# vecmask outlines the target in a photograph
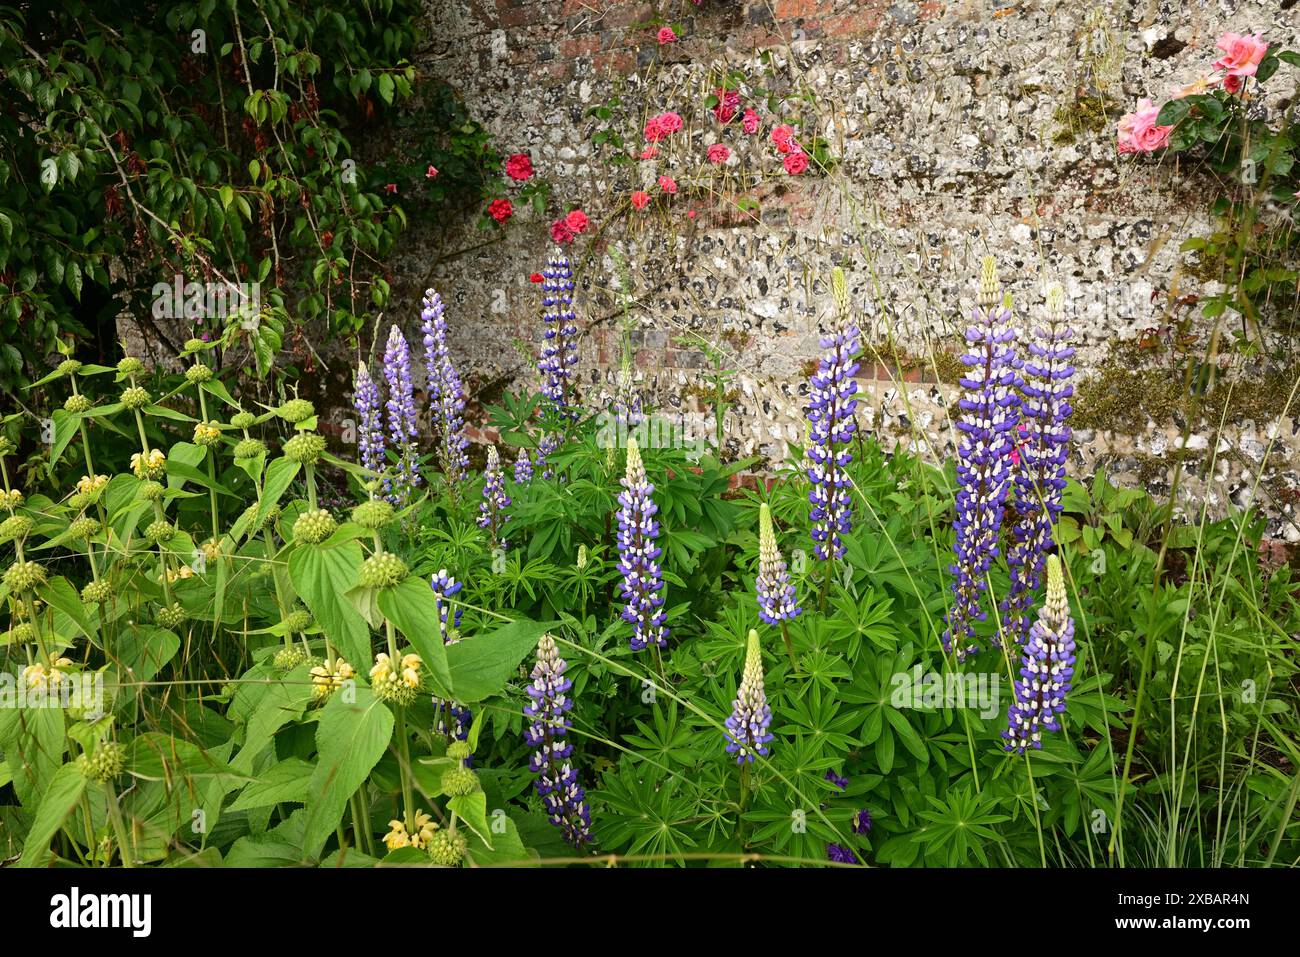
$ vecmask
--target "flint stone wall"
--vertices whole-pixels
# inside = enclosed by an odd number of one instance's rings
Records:
[[[802,440],[808,373],[833,315],[828,274],[836,263],[846,270],[864,338],[883,355],[863,362],[864,419],[883,439],[939,457],[953,452],[951,368],[974,296],[979,257],[990,253],[1026,322],[1041,314],[1044,284],[1061,282],[1078,342],[1081,375],[1093,374],[1117,348],[1168,322],[1168,302],[1200,288],[1183,270],[1182,239],[1206,232],[1205,185],[1167,162],[1119,160],[1114,150],[1114,121],[1143,95],[1159,101],[1210,67],[1222,31],[1260,32],[1271,42],[1296,48],[1300,9],[1291,2],[911,2],[803,0],[624,2],[613,0],[428,0],[429,45],[418,66],[450,82],[505,152],[527,152],[554,192],[545,216],[522,208],[495,242],[466,222],[410,234],[394,264],[395,302],[412,304],[402,323],[414,333],[422,289],[434,285],[447,301],[453,354],[480,399],[515,381],[537,383],[530,358],[540,338],[539,289],[528,280],[553,250],[547,225],[572,205],[588,213],[593,228],[568,250],[578,266],[582,386],[591,400],[611,395],[625,341],[630,344],[637,387],[650,402],[712,434],[706,342],[721,347],[736,377],[724,435],[728,453],[782,461],[788,442]],[[1192,431],[1179,496],[1194,514],[1207,501],[1215,514],[1255,496],[1272,517],[1271,532],[1296,542],[1297,414],[1244,414]],[[1105,465],[1112,477],[1167,492],[1183,428],[1173,416],[1136,429],[1080,428],[1071,468],[1079,476]],[[776,119],[754,92],[760,87],[786,99],[780,116],[799,119],[800,136],[821,135],[838,162],[831,173],[786,177],[767,135]],[[764,118],[755,137],[716,122],[705,102],[727,71],[744,73],[741,94]],[[676,110],[687,123],[651,160],[638,160],[646,116]],[[680,193],[636,212],[627,198],[665,173],[679,181]],[[677,43],[657,44],[655,17],[682,25]],[[703,155],[717,141],[735,154],[726,166],[710,168]],[[1295,77],[1284,67],[1269,88],[1294,91]],[[1099,95],[1111,101],[1108,116],[1088,112]],[[1156,361],[1146,375],[1172,375]]]

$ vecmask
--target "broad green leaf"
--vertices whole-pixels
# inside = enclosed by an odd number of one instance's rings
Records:
[[[355,701],[349,703],[343,694],[332,695],[322,710],[317,730],[318,762],[310,780],[306,808],[303,848],[310,856],[317,857],[340,821],[351,795],[364,783],[371,771],[387,749],[392,738],[394,723],[393,714],[368,688],[357,683]]]
[[[294,587],[320,626],[346,659],[359,671],[368,671],[372,658],[369,626],[347,597],[347,592],[356,586],[356,577],[362,561],[361,547],[354,540],[335,547],[306,546],[295,548],[289,556],[289,571]]]
[[[500,693],[519,665],[535,649],[539,639],[555,622],[540,623],[527,619],[519,619],[489,633],[470,636],[446,648],[447,665],[450,672],[451,682],[449,690],[455,699],[464,703],[474,703]]]
[[[76,764],[68,763],[59,768],[44,792],[31,827],[25,839],[19,867],[39,866],[48,852],[49,844],[79,802],[86,786],[86,779]]]
[[[440,632],[438,604],[428,583],[420,578],[410,577],[394,587],[381,589],[378,594],[379,609],[411,643],[434,678],[444,688],[449,687],[450,679],[445,649]]]

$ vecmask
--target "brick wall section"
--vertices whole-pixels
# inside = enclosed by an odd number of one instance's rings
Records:
[[[1160,164],[1117,163],[1112,138],[1115,115],[1144,95],[1159,99],[1209,66],[1221,31],[1260,32],[1281,45],[1298,46],[1296,14],[1274,2],[1080,3],[1075,0],[925,0],[641,0],[427,0],[430,45],[418,66],[451,82],[506,152],[526,151],[554,191],[545,217],[520,210],[499,241],[475,250],[483,238],[468,221],[409,236],[395,264],[395,303],[409,303],[408,331],[415,329],[423,285],[436,284],[449,306],[453,351],[471,385],[492,389],[533,372],[519,350],[536,349],[538,290],[527,279],[551,251],[546,224],[574,204],[589,213],[594,229],[571,250],[579,262],[583,385],[593,402],[608,394],[622,352],[620,275],[626,276],[636,305],[625,322],[641,389],[669,412],[709,414],[691,392],[704,382],[710,364],[690,335],[735,334],[745,343],[729,355],[739,401],[727,427],[727,451],[779,460],[800,436],[807,372],[831,313],[827,279],[831,265],[843,266],[868,339],[890,339],[915,357],[960,349],[960,317],[972,307],[978,256],[991,252],[1020,310],[1037,311],[1045,281],[1064,283],[1084,373],[1105,359],[1114,345],[1160,323],[1159,304],[1171,289],[1194,293],[1195,282],[1179,273],[1181,239],[1205,231],[1201,187]],[[714,124],[701,103],[727,69],[744,73],[747,104],[754,86],[810,90],[816,103],[804,113],[832,143],[841,162],[831,176],[744,178],[770,159],[771,146]],[[1216,512],[1250,494],[1240,461],[1265,466],[1265,487],[1279,493],[1299,487],[1296,415],[1275,422],[1233,421],[1220,437],[1238,459],[1205,475],[1206,456],[1192,463],[1178,483],[1191,502],[1208,500]],[[925,362],[897,382],[877,363],[863,362],[864,414],[882,437],[936,456],[952,451],[951,387],[932,382]],[[715,192],[751,196],[760,206],[749,212],[696,191],[641,219],[629,215],[626,197],[665,171],[685,182],[700,178],[701,156],[711,142],[726,142],[738,156]],[[1140,459],[1165,455],[1178,429],[1171,423],[1152,423],[1143,435],[1081,432],[1072,468],[1082,474],[1104,463],[1110,475],[1134,479]],[[644,116],[666,109],[681,112],[688,126],[655,162],[635,162]],[[1102,130],[1079,129],[1071,143],[1057,137],[1078,113],[1074,99],[1101,79],[1117,107]],[[1300,541],[1293,503],[1273,502],[1274,531]],[[620,132],[632,161],[616,165],[612,146],[595,147],[591,137],[607,128]],[[660,47],[649,21],[657,15],[681,25],[679,42]],[[1170,488],[1167,468],[1149,483],[1157,494]],[[611,122],[590,114],[619,97]]]

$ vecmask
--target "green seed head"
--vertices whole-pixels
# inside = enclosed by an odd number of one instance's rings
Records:
[[[185,375],[187,381],[191,384],[196,384],[204,383],[212,379],[213,375],[212,369],[200,362],[196,362],[186,370]]]
[[[230,423],[232,427],[242,430],[246,430],[254,425],[256,421],[256,416],[252,413],[246,412],[240,412],[231,417]]]
[[[34,524],[31,518],[21,515],[14,515],[0,522],[0,542],[5,542],[24,539],[30,532]]]
[[[120,399],[127,409],[134,410],[138,410],[143,408],[149,404],[150,400],[150,396],[147,390],[142,387],[137,386],[133,386],[124,390],[121,395]]]
[[[183,350],[188,353],[191,353],[199,351],[206,347],[207,343],[203,340],[199,338],[191,338],[186,340],[183,346]]]
[[[438,866],[454,867],[459,865],[463,859],[467,849],[468,842],[464,835],[459,832],[453,833],[448,830],[440,829],[431,838],[428,847],[428,851],[431,861]]]
[[[303,632],[312,625],[312,619],[311,614],[304,610],[297,610],[290,613],[283,618],[282,623],[289,632]]]
[[[90,399],[84,395],[79,394],[69,395],[65,401],[64,406],[65,411],[74,414],[82,414],[88,411],[92,406]]]
[[[293,399],[276,409],[276,414],[286,421],[292,424],[297,424],[310,418],[315,414],[314,406],[310,401],[303,399]]]
[[[441,780],[441,786],[444,794],[450,797],[463,796],[474,793],[481,789],[476,773],[462,764],[458,764],[444,771]]]
[[[457,760],[463,760],[469,756],[471,752],[468,742],[459,740],[449,743],[446,753],[447,757]]]
[[[389,552],[381,552],[370,557],[362,564],[358,577],[359,584],[363,587],[372,588],[393,587],[407,576],[407,566],[398,556]]]
[[[61,376],[68,376],[73,375],[81,369],[83,364],[79,361],[74,359],[67,359],[59,363],[55,371]]]
[[[15,625],[5,634],[3,644],[21,645],[36,642],[37,634],[32,624],[28,622],[22,622]]]
[[[236,459],[251,459],[263,454],[266,452],[266,446],[260,439],[252,438],[247,438],[237,443],[234,449],[234,455]]]
[[[302,432],[287,440],[283,447],[283,452],[286,458],[307,465],[315,465],[325,450],[325,438],[317,433]]]
[[[101,526],[98,520],[88,517],[82,517],[71,524],[69,528],[70,536],[75,540],[87,540],[92,537],[100,531]]]
[[[327,510],[321,509],[307,511],[301,514],[294,523],[293,536],[295,542],[301,544],[319,544],[329,538],[337,528],[337,523]]]
[[[78,492],[70,496],[68,500],[68,506],[75,510],[80,510],[93,503],[94,498],[87,493]]]
[[[145,537],[149,542],[157,544],[169,542],[175,535],[175,529],[173,525],[164,519],[159,519],[149,524],[145,530]]]
[[[21,594],[33,591],[45,584],[47,579],[45,569],[34,561],[18,561],[11,565],[4,574],[4,582],[11,594]]]
[[[297,647],[287,647],[278,651],[273,660],[274,666],[281,670],[291,670],[307,661],[308,655],[301,649]]]
[[[139,376],[144,370],[144,366],[140,359],[133,357],[126,357],[119,361],[117,368],[120,375],[125,376]]]
[[[379,529],[390,523],[394,517],[393,507],[389,502],[377,499],[361,503],[353,509],[351,516],[352,521],[368,529]]]
[[[6,436],[0,436],[0,457],[6,457],[12,455],[16,450],[13,442]]]
[[[111,597],[112,587],[108,581],[100,580],[86,585],[81,592],[81,599],[84,604],[103,604]]]
[[[168,607],[159,608],[156,614],[156,620],[159,625],[168,629],[174,629],[183,625],[188,618],[188,614],[178,602]]]
[[[165,493],[165,488],[161,483],[153,480],[146,480],[141,482],[139,489],[139,495],[142,499],[152,502],[160,501],[163,497]]]
[[[102,740],[92,755],[81,755],[77,760],[77,766],[88,780],[103,783],[110,781],[123,772],[125,751],[118,743]]]

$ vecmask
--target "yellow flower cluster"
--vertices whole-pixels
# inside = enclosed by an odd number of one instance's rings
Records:
[[[352,666],[344,659],[340,657],[332,664],[327,661],[310,669],[313,685],[312,692],[315,699],[323,699],[327,697],[356,675]]]
[[[169,584],[174,583],[179,580],[183,580],[192,578],[194,574],[193,569],[188,565],[181,565],[178,569],[167,568],[166,577]]]
[[[422,665],[421,657],[413,653],[403,656],[399,664],[395,669],[389,656],[385,653],[379,653],[376,657],[376,665],[371,669],[370,676],[372,684],[400,682],[410,689],[418,689],[420,682],[419,671]]]
[[[21,674],[22,678],[28,687],[43,689],[59,687],[65,679],[64,670],[72,666],[72,661],[65,657],[61,657],[56,653],[50,653],[49,658],[49,665],[38,662],[24,668]]]
[[[131,458],[130,462],[132,470],[137,477],[143,479],[160,479],[165,473],[166,458],[163,452],[155,448],[146,455],[142,453],[135,453]]]
[[[108,484],[108,477],[105,475],[96,475],[94,476],[86,475],[77,480],[76,487],[78,492],[88,496],[93,496],[98,494]]]
[[[426,848],[438,829],[438,825],[432,821],[431,816],[423,812],[416,812],[413,833],[408,832],[407,826],[403,821],[395,819],[390,822],[390,831],[384,838],[384,843],[390,851],[409,846],[419,849]]]
[[[11,510],[21,505],[24,500],[24,495],[20,490],[14,489],[7,492],[0,490],[0,504]]]

